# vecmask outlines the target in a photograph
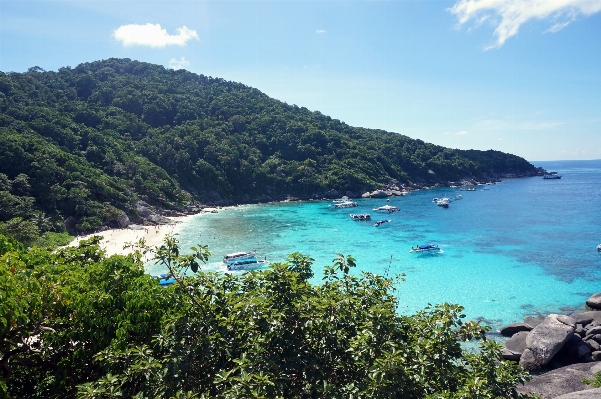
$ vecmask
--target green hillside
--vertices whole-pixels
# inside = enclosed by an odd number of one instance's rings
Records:
[[[135,202],[140,200],[165,208],[181,208],[191,201],[222,204],[282,199],[289,195],[301,198],[321,197],[329,190],[361,192],[378,188],[393,180],[420,185],[512,174],[526,175],[535,173],[535,168],[523,158],[496,151],[460,151],[433,145],[395,133],[354,127],[315,111],[278,101],[242,84],[126,59],[110,59],[47,72],[35,66],[26,73],[0,73],[0,221],[40,231],[63,229],[63,221],[69,216],[75,217],[77,230],[84,231],[115,223],[124,212],[132,219],[136,219]]]

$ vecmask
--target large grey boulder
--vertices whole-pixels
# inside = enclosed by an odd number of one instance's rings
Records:
[[[538,394],[544,399],[551,399],[561,397],[561,395],[587,390],[591,390],[591,386],[587,385],[582,382],[582,378],[593,378],[595,373],[601,370],[601,362],[594,362],[592,363],[579,363],[560,368],[535,377],[531,380],[518,387],[518,392],[524,394],[530,394],[534,393]]]
[[[119,228],[125,228],[129,226],[131,222],[130,221],[129,217],[124,213],[126,212],[123,212],[117,217],[116,222]]]
[[[526,316],[524,319],[523,324],[530,330],[534,329],[537,326],[546,318],[543,316]]]
[[[551,314],[541,323],[532,330],[528,335],[526,342],[527,347],[524,351],[520,359],[520,364],[524,369],[529,371],[538,370],[548,363],[553,357],[574,334],[575,326],[574,320],[568,316],[563,315]]]
[[[504,343],[503,358],[507,360],[519,361],[522,354],[526,348],[526,339],[529,333],[528,331],[519,331],[510,338]]]
[[[524,325],[524,323],[518,323],[512,323],[505,326],[501,327],[499,331],[501,335],[508,337],[512,337],[515,334],[522,331],[529,331],[533,328],[530,328]]]
[[[591,323],[595,321],[596,321],[601,324],[601,311],[589,311],[585,312],[574,314],[570,316],[574,319],[576,323],[581,324],[584,326],[586,326]]]
[[[597,294],[593,294],[590,298],[586,300],[586,305],[591,308],[594,309],[601,309],[601,293],[595,293]]]

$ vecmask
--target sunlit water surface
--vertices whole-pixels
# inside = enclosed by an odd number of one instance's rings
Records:
[[[386,204],[386,199],[359,199],[359,208],[334,209],[329,201],[317,201],[248,205],[221,210],[216,214],[199,215],[176,229],[182,248],[188,248],[199,243],[208,245],[213,256],[203,270],[226,271],[221,260],[227,252],[254,250],[272,262],[283,261],[290,252],[301,252],[314,258],[315,284],[321,281],[323,265],[331,265],[337,253],[355,256],[358,266],[352,273],[367,271],[382,274],[406,273],[406,281],[397,286],[401,314],[412,314],[428,305],[448,302],[461,304],[469,318],[479,319],[493,327],[520,320],[526,315],[566,312],[581,307],[590,294],[601,291],[601,254],[594,249],[601,241],[601,161],[588,161],[532,162],[564,176],[559,180],[544,180],[540,177],[508,179],[491,186],[478,186],[477,191],[464,191],[454,188],[417,191],[402,197],[391,197],[389,204],[399,207],[401,211],[388,215],[377,215],[372,208]],[[437,243],[444,251],[439,254],[410,254],[411,247],[426,242]],[[371,213],[373,219],[392,219],[386,226],[374,227],[372,223],[351,220],[348,213]],[[464,198],[453,201],[447,210],[431,202],[434,197],[454,197],[460,193]],[[165,271],[154,265],[146,265],[151,274]]]

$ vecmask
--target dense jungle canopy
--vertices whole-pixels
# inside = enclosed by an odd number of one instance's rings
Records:
[[[389,182],[428,184],[497,175],[534,173],[534,167],[522,158],[497,151],[453,150],[394,133],[351,126],[318,112],[272,99],[258,90],[242,84],[127,59],[109,59],[60,69],[53,73],[34,66],[25,73],[0,73],[0,221],[5,223],[4,231],[14,235],[64,229],[63,222],[67,217],[74,216],[79,231],[88,231],[103,225],[112,225],[124,212],[135,221],[136,213],[133,205],[138,199],[165,208],[181,207],[190,202],[221,203],[250,202],[284,198],[289,195],[301,198],[319,197],[329,190],[361,192],[378,188]]]
[[[460,305],[436,305],[410,316],[398,315],[395,293],[402,277],[390,278],[366,272],[350,273],[355,264],[353,257],[340,255],[323,270],[323,281],[318,285],[311,284],[313,259],[297,253],[263,271],[255,271],[240,275],[200,271],[165,289],[145,271],[139,254],[105,257],[96,237],[56,251],[25,247],[0,234],[0,397],[18,399],[198,398],[336,398],[473,399],[528,398],[515,390],[529,376],[517,363],[502,360],[502,345],[482,338],[487,328],[474,321],[465,321]],[[200,246],[183,256],[173,236],[153,252],[158,260],[178,275],[195,270],[209,256],[207,247]],[[480,353],[461,346],[460,342],[469,339],[479,343]]]

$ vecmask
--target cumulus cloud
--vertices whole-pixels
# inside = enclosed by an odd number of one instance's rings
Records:
[[[170,60],[169,64],[169,68],[176,70],[183,69],[184,69],[190,65],[190,62],[183,57],[182,57],[178,60],[174,58]]]
[[[134,24],[124,25],[116,29],[113,35],[115,39],[122,42],[124,46],[132,46],[136,45],[153,47],[158,48],[162,48],[168,45],[175,45],[184,46],[189,40],[193,39],[200,40],[195,30],[190,29],[185,26],[176,29],[176,35],[171,35],[167,33],[166,29],[162,29],[160,24],[154,24],[148,23],[144,25]]]
[[[326,31],[322,29],[317,29],[316,32],[318,34],[326,33]]]
[[[495,26],[496,43],[486,48],[488,49],[501,47],[507,39],[517,34],[521,25],[532,19],[551,20],[552,26],[545,32],[556,32],[562,29],[575,20],[579,15],[588,16],[601,11],[601,0],[466,0],[459,0],[449,11],[457,16],[459,27],[472,19],[477,26],[486,20],[493,21]]]

